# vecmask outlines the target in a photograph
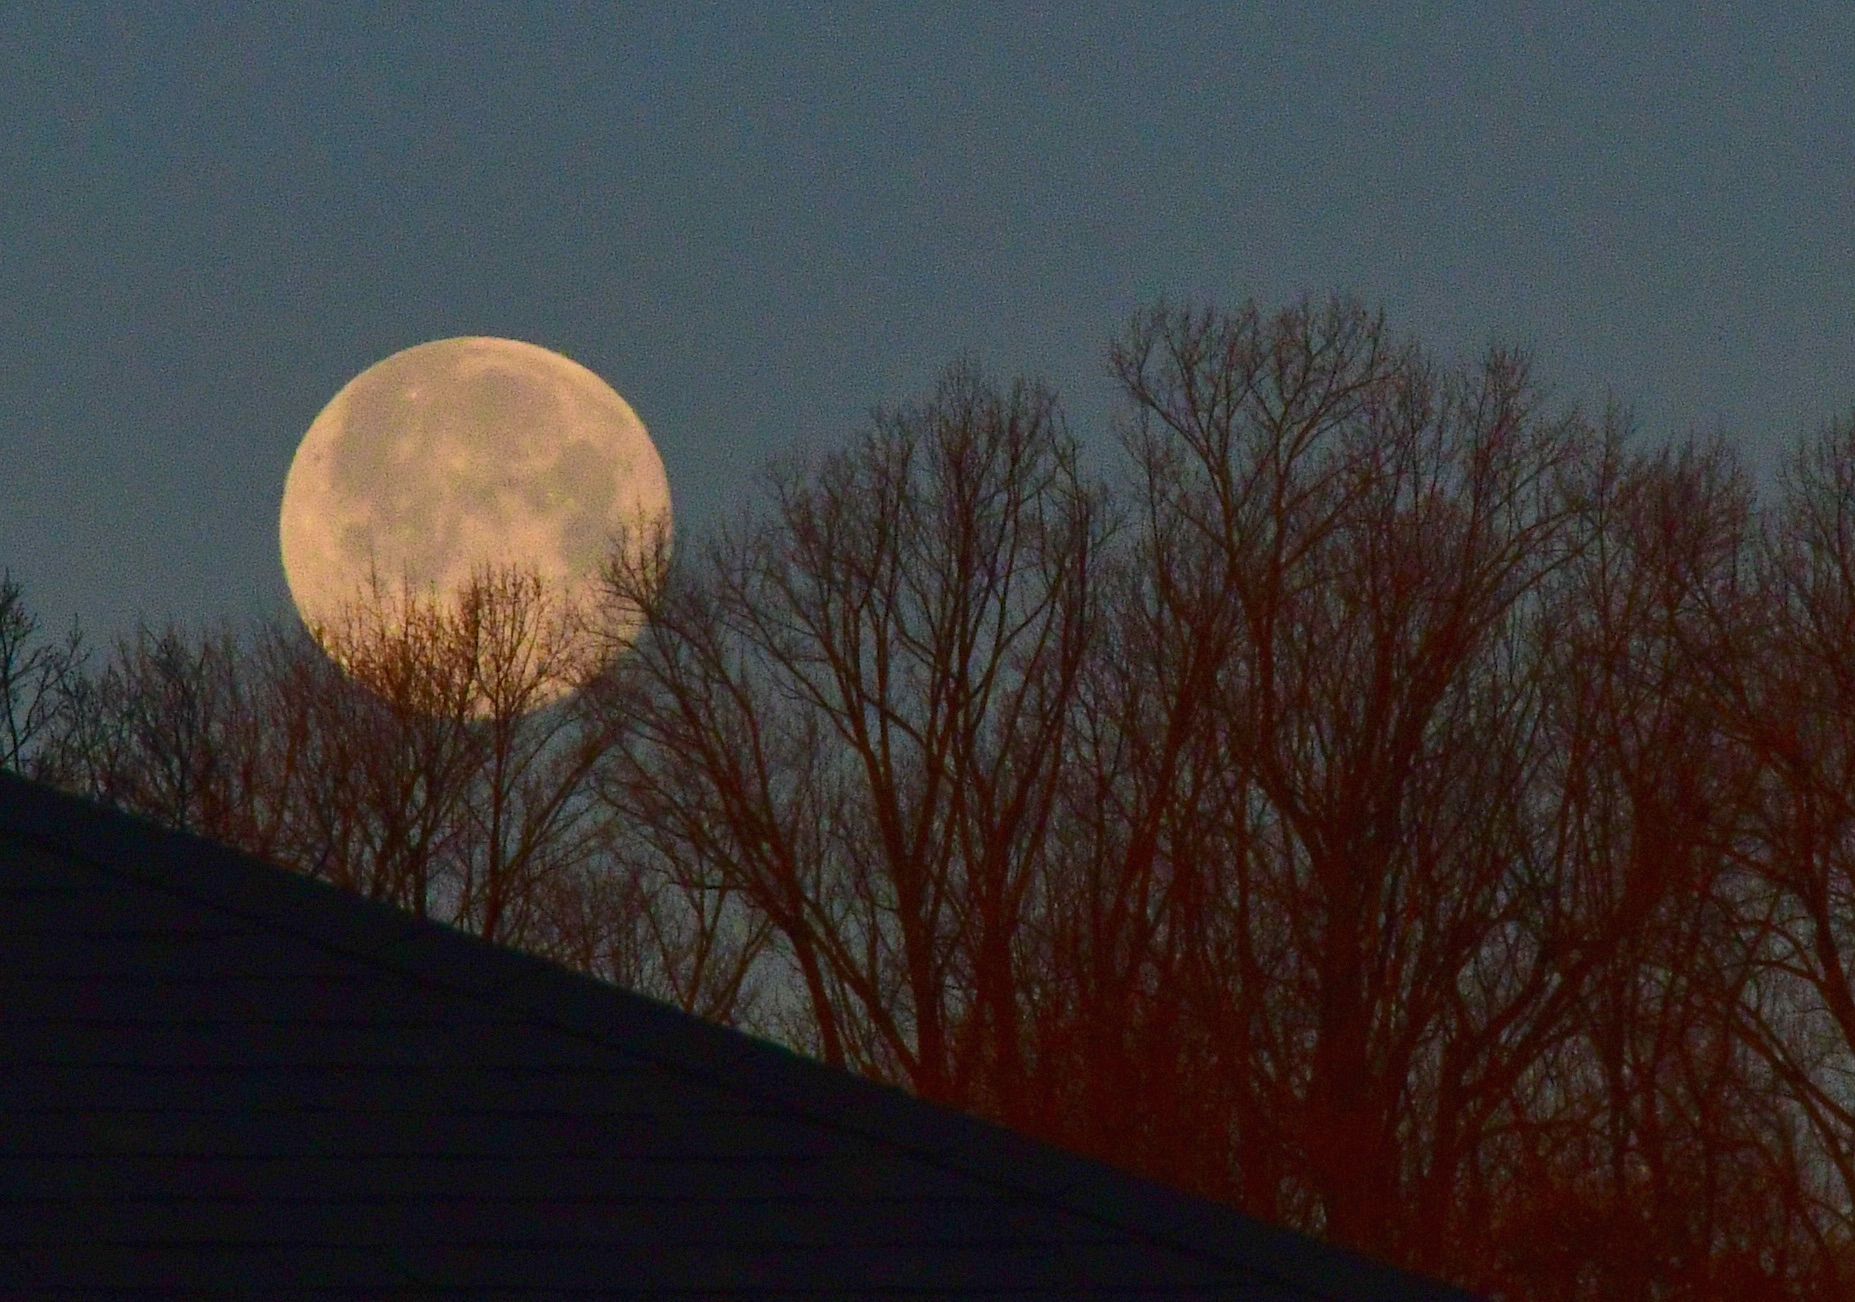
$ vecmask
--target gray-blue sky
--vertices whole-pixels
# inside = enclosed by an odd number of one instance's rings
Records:
[[[686,539],[737,511],[768,456],[835,444],[873,404],[917,395],[954,356],[1046,377],[1063,392],[1077,434],[1108,446],[1105,348],[1134,310],[1163,296],[1228,304],[1350,290],[1446,353],[1473,353],[1493,338],[1529,343],[1560,400],[1631,402],[1647,435],[1725,431],[1755,464],[1855,405],[1855,8],[1824,6],[1323,5],[379,6],[66,6],[0,5],[0,553],[46,618],[110,635],[148,618],[239,619],[289,610],[278,559],[276,512],[291,454],[319,407],[352,375],[393,350],[467,332],[518,337],[559,349],[601,373],[635,404],[662,450]]]

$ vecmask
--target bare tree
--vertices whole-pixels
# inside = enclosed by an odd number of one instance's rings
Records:
[[[1629,460],[1613,454],[1581,498],[1586,542],[1553,613],[1544,659],[1552,685],[1543,719],[1550,760],[1538,785],[1545,891],[1537,893],[1532,928],[1574,1004],[1557,1040],[1532,1058],[1523,1088],[1502,1106],[1500,1134],[1482,1147],[1510,1191],[1495,1210],[1500,1279],[1531,1296],[1598,1297],[1624,1292],[1671,1296],[1771,1295],[1773,1262],[1807,1251],[1808,1211],[1799,1197],[1798,1137],[1782,1100],[1734,1032],[1731,1011],[1752,979],[1739,933],[1745,874],[1738,868],[1755,774],[1750,753],[1732,740],[1707,676],[1745,654],[1744,632],[1757,614],[1750,566],[1753,508],[1751,490],[1725,448],[1687,446]]]
[[[295,840],[316,855],[304,868],[494,939],[532,946],[566,942],[550,933],[545,900],[565,907],[553,878],[582,870],[600,852],[601,836],[586,789],[592,765],[606,745],[602,722],[577,696],[598,671],[597,650],[580,610],[533,573],[507,568],[482,570],[453,598],[417,592],[404,582],[395,596],[377,579],[336,625],[314,631],[347,682],[278,658],[271,670],[285,686],[283,717],[303,721],[313,755],[298,814],[310,824]]]
[[[231,792],[222,778],[228,756],[218,734],[228,715],[238,707],[228,667],[234,650],[229,632],[201,633],[196,637],[171,624],[159,631],[145,626],[117,641],[112,658],[95,681],[71,684],[69,707],[56,737],[48,740],[44,765],[80,791],[171,825],[211,833],[219,829]]]
[[[1066,734],[1092,620],[1092,573],[1107,529],[1099,494],[1084,484],[1052,395],[1027,385],[1003,392],[966,367],[953,369],[927,404],[879,414],[874,428],[849,451],[826,459],[809,481],[791,469],[773,479],[773,517],[712,547],[696,574],[685,566],[649,605],[650,631],[635,654],[640,690],[601,784],[606,799],[673,875],[698,888],[736,891],[776,929],[808,1005],[785,1029],[831,1062],[907,1084],[925,1097],[1018,1118],[1031,1094],[1022,993],[1029,981],[1022,926],[1052,823]],[[615,570],[613,592],[645,601]]]
[[[1238,1110],[1236,1168],[1257,1167],[1241,1184],[1254,1209],[1380,1253],[1400,1249],[1422,1186],[1415,1137],[1445,1138],[1475,1070],[1493,1070],[1494,1055],[1475,1041],[1511,1010],[1469,1006],[1456,992],[1500,923],[1509,847],[1486,821],[1526,768],[1502,743],[1526,735],[1525,666],[1518,667],[1518,695],[1487,690],[1502,648],[1568,550],[1571,513],[1559,481],[1575,464],[1578,428],[1539,417],[1522,359],[1496,352],[1478,369],[1446,373],[1355,305],[1338,302],[1266,316],[1251,307],[1233,316],[1157,311],[1141,321],[1115,354],[1116,369],[1135,409],[1129,444],[1145,474],[1154,592],[1171,596],[1171,638],[1197,657],[1171,686],[1172,708],[1199,699],[1201,795],[1182,814],[1223,829],[1223,842],[1176,837],[1195,852],[1168,869],[1177,921],[1206,950],[1192,965],[1191,998],[1244,1056],[1223,1061]],[[1450,1057],[1448,1085],[1434,1076],[1438,1054]]]
[[[0,769],[34,773],[38,748],[45,738],[55,733],[70,709],[87,654],[76,623],[62,641],[42,641],[38,639],[39,621],[25,605],[23,589],[9,571],[0,571]]]
[[[1733,728],[1760,759],[1755,845],[1747,857],[1757,888],[1743,905],[1740,930],[1757,963],[1757,978],[1736,1008],[1742,1034],[1782,1084],[1815,1138],[1816,1199],[1838,1253],[1847,1287],[1847,1245],[1855,1235],[1855,940],[1855,420],[1834,424],[1800,450],[1781,480],[1780,508],[1761,560],[1767,600],[1746,634],[1744,654],[1715,664],[1713,679]]]
[[[650,592],[609,575],[650,613],[601,785],[628,850],[693,900],[745,904],[741,927],[773,927],[800,994],[774,1032],[821,1056],[1168,1181],[1467,1283],[1570,1298],[1635,1287],[1672,1296],[1788,1287],[1817,1261],[1795,1112],[1732,1030],[1754,973],[1740,941],[1749,760],[1724,732],[1702,669],[1743,652],[1748,496],[1718,453],[1672,461],[1627,453],[1622,419],[1545,416],[1518,354],[1448,370],[1348,302],[1267,315],[1153,312],[1114,353],[1132,411],[1130,528],[1038,429],[1040,403],[953,375],[928,406],[891,414],[846,454],[775,478],[773,518],[733,534]],[[1630,1244],[1609,1266],[1593,1244]]]
[[[367,590],[328,626],[310,630],[339,672],[293,677],[290,685],[303,694],[290,700],[287,709],[304,715],[314,750],[298,815],[308,826],[295,839],[315,848],[317,858],[298,867],[373,898],[384,899],[421,916],[445,916],[444,873],[464,837],[465,804],[472,776],[484,760],[484,738],[473,724],[477,701],[474,668],[443,599],[402,584],[396,594],[375,574]]]
[[[1076,1016],[1113,1025],[1088,1041],[1094,1116],[1122,1116],[1158,1091],[1172,1134],[1102,1127],[1094,1146],[1255,1211],[1413,1265],[1488,1284],[1504,1263],[1483,1250],[1493,1229],[1525,1220],[1515,1144],[1571,1130],[1588,1161],[1600,1117],[1613,1155],[1643,1156],[1673,1202],[1636,1245],[1714,1262],[1789,1248],[1798,1230],[1784,1123],[1716,1012],[1748,979],[1730,957],[1731,916],[1715,901],[1745,805],[1746,763],[1727,748],[1691,666],[1736,653],[1732,642],[1701,641],[1702,601],[1738,603],[1749,497],[1720,462],[1630,461],[1616,415],[1601,428],[1541,414],[1523,357],[1495,350],[1477,367],[1446,371],[1349,302],[1265,315],[1156,312],[1139,322],[1114,358],[1136,416],[1128,435],[1145,494],[1138,578],[1116,600],[1122,635],[1082,764],[1085,886],[1063,897],[1076,912],[1058,969],[1077,974]],[[1595,1100],[1562,1084],[1567,1071],[1607,1071],[1615,1089]],[[1613,1185],[1610,1211],[1626,1208],[1642,1185]],[[1696,1167],[1712,1145],[1745,1157]]]
[[[467,831],[450,873],[457,895],[454,914],[460,924],[487,938],[526,943],[540,920],[537,911],[542,882],[587,860],[597,848],[598,834],[587,793],[590,771],[608,743],[600,717],[581,705],[576,694],[598,671],[597,651],[583,615],[563,593],[550,592],[537,575],[507,570],[482,574],[461,594],[448,630],[456,643],[456,663],[470,665],[477,697],[475,731],[480,734],[481,754],[461,810]],[[548,696],[563,690],[567,699],[549,701]]]
[[[55,684],[66,700],[60,715],[36,712],[45,775],[100,799],[271,857],[305,872],[511,943],[571,950],[578,941],[561,930],[585,923],[566,879],[609,903],[636,901],[597,882],[607,838],[585,786],[604,743],[601,720],[573,695],[540,709],[544,700],[590,680],[597,668],[594,644],[579,616],[528,574],[500,570],[479,575],[455,605],[402,588],[396,597],[380,581],[332,627],[314,632],[261,626],[243,640],[228,630],[193,635],[172,627],[123,640],[96,680],[68,671]]]

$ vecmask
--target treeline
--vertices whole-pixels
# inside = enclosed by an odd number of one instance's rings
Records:
[[[615,549],[599,610],[571,610],[520,573],[486,574],[461,611],[381,592],[332,638],[347,675],[294,626],[209,634],[145,630],[91,667],[79,643],[40,637],[14,585],[0,608],[1,763],[609,979],[1156,1179],[1503,1298],[1845,1297],[1855,1280],[1855,426],[1835,426],[1800,449],[1767,505],[1723,444],[1635,447],[1621,414],[1550,413],[1518,353],[1447,366],[1351,301],[1229,313],[1153,310],[1111,352],[1125,402],[1112,478],[1086,473],[1053,394],[955,367],[926,401],[886,412],[836,455],[770,473],[765,508],[699,549]],[[641,608],[649,622],[630,651],[600,669],[587,637],[624,640]],[[537,713],[522,708],[561,674],[584,689]]]

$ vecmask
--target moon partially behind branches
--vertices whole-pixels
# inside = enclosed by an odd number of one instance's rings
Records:
[[[312,631],[335,627],[367,592],[371,574],[397,590],[403,581],[419,594],[450,601],[484,569],[514,567],[537,573],[549,593],[586,606],[616,538],[624,537],[634,559],[654,533],[670,528],[670,498],[663,464],[644,426],[626,400],[590,370],[550,350],[516,340],[463,336],[426,343],[392,354],[348,382],[319,414],[301,442],[286,480],[280,519],[282,560],[292,599]],[[622,647],[639,629],[607,629]],[[539,704],[570,690],[558,684]]]

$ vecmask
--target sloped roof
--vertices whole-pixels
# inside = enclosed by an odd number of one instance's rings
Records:
[[[1466,1296],[912,1098],[659,1003],[236,853],[0,773],[0,1296],[65,1287],[74,1295],[304,1294],[663,1297],[1093,1297],[1386,1300]]]

